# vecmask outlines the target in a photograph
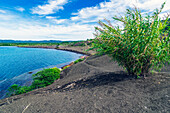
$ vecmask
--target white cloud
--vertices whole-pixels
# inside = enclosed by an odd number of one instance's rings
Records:
[[[16,7],[15,9],[18,11],[22,12],[26,10],[22,7]]]
[[[121,15],[123,16],[127,8],[131,7],[134,8],[134,5],[140,9],[143,10],[148,10],[147,13],[151,12],[155,9],[157,8],[159,9],[164,1],[160,0],[118,0],[120,1],[114,0],[110,0],[110,2],[101,2],[100,4],[93,7],[88,7],[81,9],[77,12],[72,13],[73,17],[71,17],[71,20],[74,21],[81,21],[81,23],[96,22],[98,22],[98,20],[103,20],[104,18],[111,19],[111,17],[115,16],[116,15]],[[167,0],[166,3],[165,8],[164,6],[163,12],[160,16],[164,15],[162,14],[169,11],[170,11],[170,0]]]
[[[68,19],[59,19],[59,17],[47,16],[44,18],[48,19],[48,22],[51,21],[53,22],[48,24],[43,24],[43,22],[33,20],[29,20],[17,21],[15,20],[22,20],[22,17],[21,19],[15,15],[0,14],[0,38],[3,39],[28,40],[42,40],[46,39],[59,40],[85,40],[88,38],[93,38],[94,28],[97,24],[98,20],[101,20],[105,18],[110,19],[114,16],[117,15],[124,15],[125,10],[129,7],[133,7],[133,4],[140,8],[140,9],[148,12],[152,11],[156,8],[160,8],[163,1],[161,0],[138,0],[136,3],[136,0],[123,0],[115,1],[117,0],[112,0],[109,2],[102,2],[99,4],[93,7],[88,7],[81,9],[76,12],[72,13],[72,17]],[[59,1],[54,0],[49,0],[47,4],[42,6],[38,6],[36,10],[36,14],[41,14],[38,16],[40,16],[44,17],[44,15],[46,15],[50,13],[53,13],[58,10],[63,8],[60,8],[66,3],[67,3],[67,0],[57,0]],[[163,11],[164,12],[170,10],[170,0],[168,0]],[[54,6],[58,7],[58,9],[55,9]],[[56,4],[51,4],[52,1]],[[164,16],[164,13],[160,14]],[[90,23],[93,22],[93,24]]]
[[[50,16],[46,16],[47,19],[55,19],[57,17]]]
[[[45,15],[52,14],[59,10],[63,10],[64,9],[63,6],[64,5],[69,2],[67,1],[69,0],[48,0],[48,3],[44,5],[39,5],[36,7],[32,9],[32,13],[34,14]]]
[[[12,15],[4,14],[0,14],[0,21],[8,21],[14,19],[14,16]]]
[[[86,40],[88,38],[93,38],[93,29],[94,27],[90,25],[82,25],[77,23],[77,24],[74,23],[64,24],[69,21],[66,19],[58,19],[58,17],[47,16],[46,18],[53,21],[58,24],[50,23],[48,24],[43,22],[42,20],[38,21],[30,18],[29,20],[27,19],[25,19],[15,14],[11,14],[0,14],[0,39],[5,39],[24,40],[51,40],[84,40],[82,39]]]
[[[66,23],[64,24],[68,23],[69,19],[56,19],[59,17],[47,16],[45,17],[50,20],[54,23],[57,24],[61,24]]]
[[[84,8],[80,10],[76,13],[74,13],[72,14],[77,16],[72,17],[71,20],[75,21],[77,20],[81,20],[83,22],[85,21],[86,23],[88,19],[90,23],[91,22],[97,22],[99,19],[110,18],[118,12],[120,13],[124,12],[125,9],[124,9],[120,7],[125,7],[124,4],[123,0],[122,2],[118,2],[116,3],[113,1],[109,2],[101,2],[100,4],[93,7],[90,7]]]
[[[87,25],[82,25],[73,23],[71,24],[70,22],[69,26],[63,25],[58,25],[40,24],[36,23],[29,21],[31,22],[25,22],[17,23],[10,25],[10,23],[5,23],[5,24],[0,22],[0,38],[3,39],[7,39],[24,40],[51,40],[84,40],[82,39],[86,40],[88,38],[93,38],[93,26]],[[16,27],[11,27],[14,26]]]
[[[6,13],[6,11],[2,10],[0,10],[0,13]]]
[[[54,19],[56,20],[52,20],[54,21],[58,24],[66,23],[68,20],[69,19]]]

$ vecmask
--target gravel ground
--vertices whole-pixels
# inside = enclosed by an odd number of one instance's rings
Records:
[[[21,95],[11,97],[7,99],[0,100],[0,113],[55,113],[110,113],[165,113],[170,113],[170,66],[167,66],[168,69],[164,72],[159,73],[149,74],[146,79],[136,79],[132,76],[128,76],[126,72],[115,62],[111,61],[109,57],[105,55],[102,56],[91,56],[84,61],[73,65],[65,70],[61,74],[61,79],[56,81],[51,85],[45,88],[38,89],[29,93]]]

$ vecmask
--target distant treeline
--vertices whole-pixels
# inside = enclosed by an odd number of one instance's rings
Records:
[[[18,40],[20,41],[16,40],[0,40],[0,46],[46,46],[61,45],[70,45],[79,44],[77,45],[82,46],[82,43],[86,43],[88,41],[65,41],[51,40],[47,41],[49,40],[39,41],[22,41]]]
[[[57,44],[62,43],[62,41],[55,40],[51,40],[47,41],[49,40],[37,41],[28,41],[14,40],[0,40],[0,46],[23,46],[28,45],[26,46],[32,45],[30,46],[35,45],[59,45]]]
[[[40,43],[36,42],[38,43],[0,43],[0,46],[46,46],[59,45],[59,43]]]
[[[64,41],[56,40],[49,40],[35,41],[29,40],[29,41],[15,40],[0,40],[0,43],[60,43]]]

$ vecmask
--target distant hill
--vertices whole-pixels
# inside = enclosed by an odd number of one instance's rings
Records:
[[[60,43],[64,41],[56,40],[47,40],[37,41],[27,40],[29,41],[16,40],[0,40],[0,43]]]

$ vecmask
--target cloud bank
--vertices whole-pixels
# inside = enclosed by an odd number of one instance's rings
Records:
[[[46,17],[44,18],[49,21],[47,22],[42,23],[44,22],[38,20],[36,21],[32,19],[28,20],[25,20],[17,15],[11,14],[6,14],[6,11],[0,10],[0,38],[3,39],[7,39],[28,40],[45,40],[43,39],[50,40],[85,40],[90,38],[94,38],[93,34],[94,32],[94,26],[98,26],[97,22],[99,21],[97,20],[103,20],[104,18],[112,20],[111,19],[112,17],[116,15],[124,15],[126,9],[130,7],[134,8],[134,5],[142,10],[143,13],[148,13],[153,12],[154,9],[157,8],[159,9],[164,1],[160,0],[118,0],[120,1],[115,0],[111,0],[108,2],[102,2],[92,7],[85,7],[74,12],[72,12],[70,17],[68,18],[61,18],[54,16],[49,16],[49,14],[57,13],[58,11],[63,10],[64,10],[64,5],[68,3],[68,0],[48,0],[46,4],[42,5],[40,5],[31,9],[32,13],[41,16],[42,14],[42,18]],[[170,0],[167,0],[166,3],[164,10],[162,12],[161,16],[162,16],[168,12],[170,12]],[[12,23],[11,22],[13,21],[18,21]],[[19,21],[17,20],[21,20],[23,21]]]
[[[42,5],[38,5],[38,6],[32,9],[32,13],[34,14],[45,15],[56,13],[55,12],[60,10],[64,10],[63,6],[68,3],[68,0],[48,0],[47,4]]]

